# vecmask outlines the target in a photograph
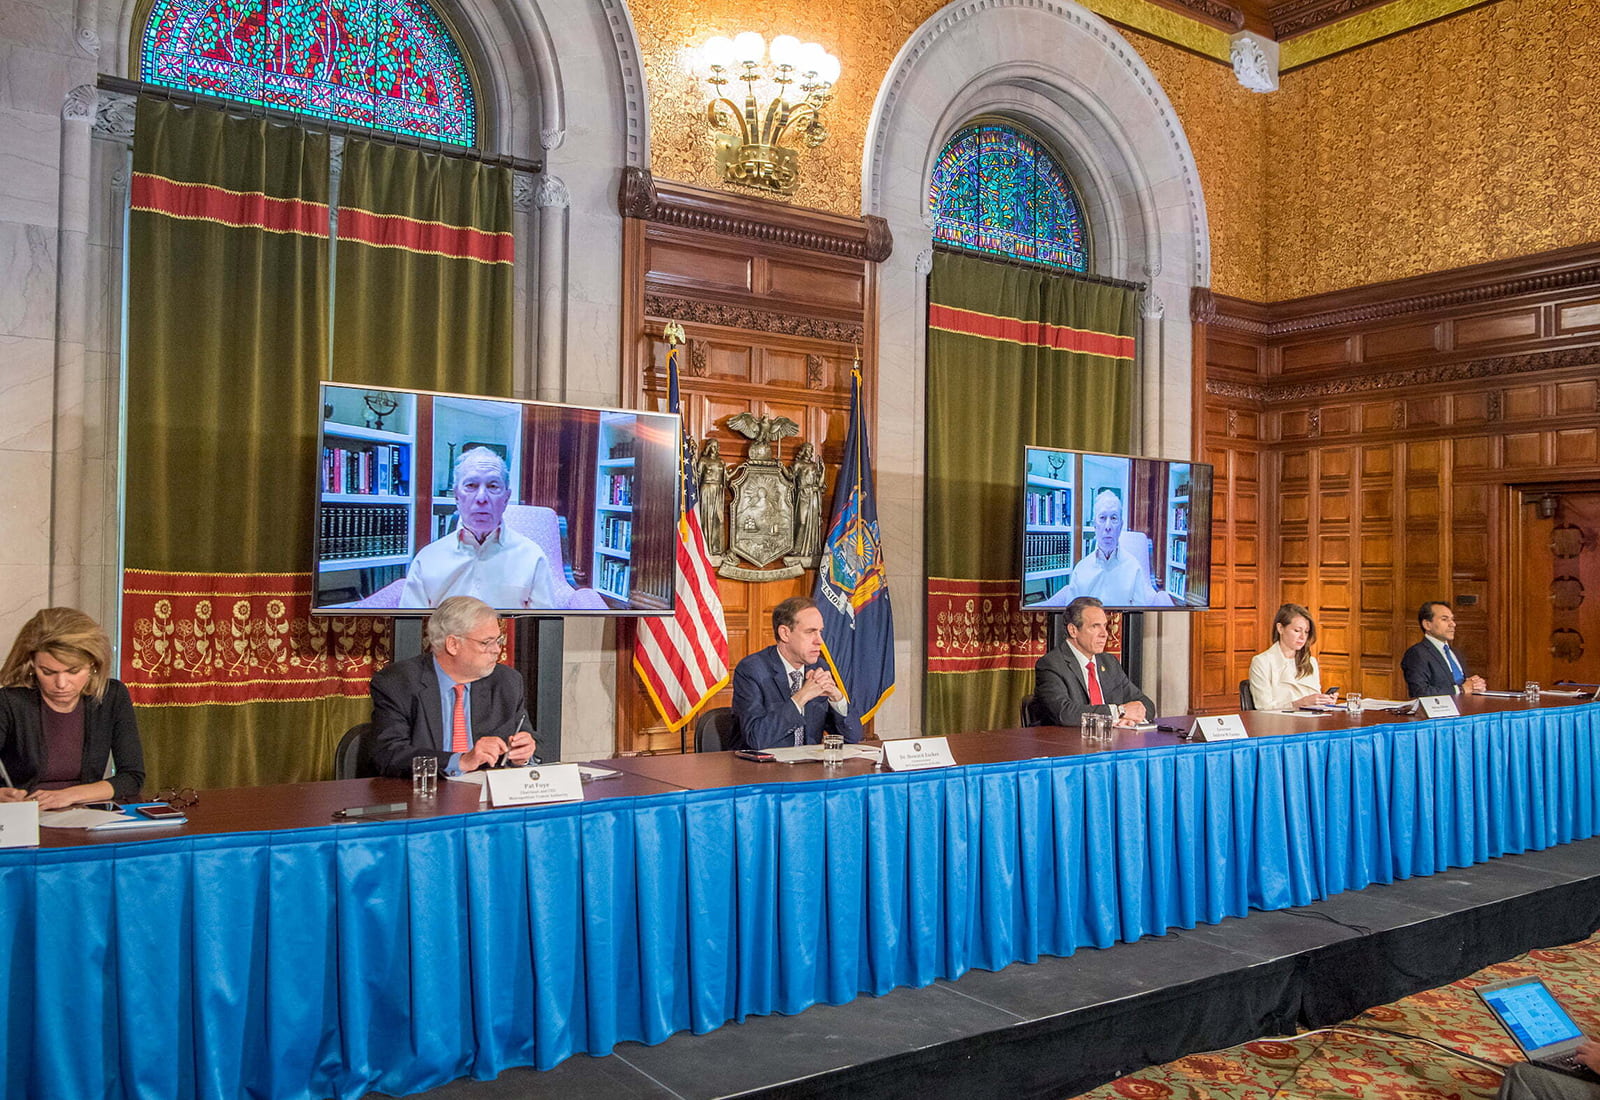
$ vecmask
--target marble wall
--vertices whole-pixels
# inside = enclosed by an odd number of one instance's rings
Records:
[[[86,189],[89,166],[89,120],[84,99],[68,92],[95,79],[98,43],[92,29],[80,30],[70,4],[9,0],[0,7],[0,410],[0,600],[0,638],[8,645],[18,626],[39,607],[53,601],[83,603],[92,613],[104,613],[98,588],[80,592],[78,572],[82,558],[74,537],[73,552],[63,553],[60,527],[69,513],[76,528],[84,495],[97,498],[101,482],[85,482],[78,465],[86,440],[85,418],[97,415],[85,406],[83,380],[87,371],[104,371],[104,347],[84,342],[91,293],[83,284],[89,262],[87,210],[62,211],[62,196]],[[52,524],[52,483],[59,476],[54,492],[63,507],[62,523]],[[64,291],[74,299],[70,313],[60,309]],[[55,462],[58,432],[62,469]]]

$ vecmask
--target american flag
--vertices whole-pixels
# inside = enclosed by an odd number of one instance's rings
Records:
[[[727,633],[717,580],[710,561],[696,509],[696,453],[693,439],[685,427],[681,433],[681,509],[676,550],[675,609],[674,615],[640,619],[633,664],[645,688],[671,731],[680,730],[729,680]],[[669,412],[679,412],[678,344],[673,342],[668,356]],[[669,341],[681,338],[674,325],[668,335]]]

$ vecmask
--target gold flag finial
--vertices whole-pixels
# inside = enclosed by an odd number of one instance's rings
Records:
[[[663,330],[664,337],[671,348],[685,343],[684,329],[680,323],[673,321],[666,324]]]

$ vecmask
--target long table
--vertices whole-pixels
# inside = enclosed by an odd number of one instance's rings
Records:
[[[1148,935],[1565,842],[1600,832],[1600,724],[1595,707],[1465,699],[1463,718],[1428,721],[1247,715],[1250,740],[1189,745],[1166,733],[1120,733],[1112,746],[1086,745],[1075,730],[1046,727],[952,737],[958,768],[893,774],[856,760],[839,769],[752,763],[721,754],[605,760],[620,776],[586,785],[584,803],[480,812],[476,788],[446,782],[435,800],[413,800],[403,780],[364,780],[204,792],[186,827],[135,834],[48,831],[43,848],[0,852],[0,1055],[7,1097],[357,1097],[371,1090],[401,1094],[518,1065],[549,1067],[580,1051],[603,1055],[625,1039],[656,1043],[685,1028],[702,1033],[751,1014],[784,1013]],[[409,804],[404,818],[334,824],[334,809],[393,800]]]

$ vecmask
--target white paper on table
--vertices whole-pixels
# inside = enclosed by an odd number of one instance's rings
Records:
[[[126,815],[119,812],[99,810],[82,807],[74,807],[60,810],[42,811],[39,816],[40,827],[57,828],[71,828],[88,829],[99,825],[126,820]]]

